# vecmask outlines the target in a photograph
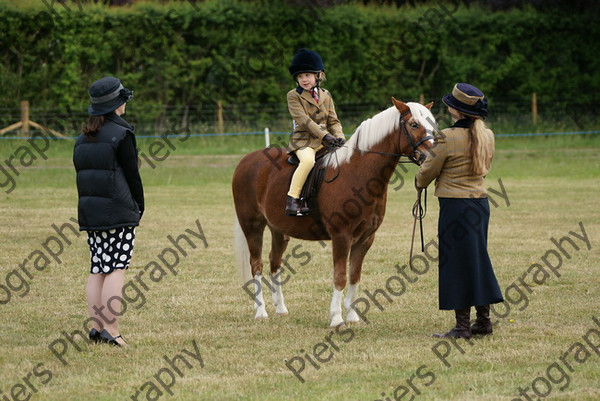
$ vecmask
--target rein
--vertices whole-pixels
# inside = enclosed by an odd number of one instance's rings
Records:
[[[417,198],[413,206],[412,210],[412,214],[414,218],[409,259],[409,263],[411,271],[415,271],[413,264],[413,250],[416,228],[416,223],[418,219],[420,227],[421,252],[424,252],[424,237],[422,221],[426,215],[427,211],[427,188],[424,189],[417,189]],[[425,194],[423,202],[422,201],[422,195],[423,190]]]

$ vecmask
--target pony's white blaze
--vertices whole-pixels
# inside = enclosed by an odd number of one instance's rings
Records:
[[[412,117],[416,119],[421,126],[425,127],[427,135],[429,135],[433,137],[438,129],[437,124],[433,115],[429,109],[419,103],[411,102],[407,103],[411,111]],[[433,139],[428,140],[433,143]]]
[[[328,165],[334,168],[349,161],[355,150],[364,151],[370,150],[387,136],[391,133],[396,131],[400,122],[400,113],[396,107],[393,106],[362,122],[348,141],[345,146],[336,150],[336,157],[330,157]],[[437,129],[435,119],[429,109],[419,103],[409,102],[405,104],[410,108],[413,119],[426,129],[427,135],[433,135]],[[433,138],[429,141],[433,144]]]

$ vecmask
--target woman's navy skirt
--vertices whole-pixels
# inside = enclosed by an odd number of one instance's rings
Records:
[[[438,225],[439,247],[439,308],[445,310],[463,309],[469,307],[502,302],[503,298],[499,285],[494,273],[487,249],[488,226],[490,214],[488,198],[439,198],[440,211]]]

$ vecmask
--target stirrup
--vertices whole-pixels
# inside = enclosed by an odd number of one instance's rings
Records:
[[[297,199],[292,197],[288,195],[287,200],[285,212],[286,216],[294,216],[299,217],[307,215],[310,210],[308,207],[302,205],[306,205],[303,199]]]

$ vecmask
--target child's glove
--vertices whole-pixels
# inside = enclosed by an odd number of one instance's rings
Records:
[[[328,133],[323,137],[322,141],[324,145],[333,146],[337,146],[337,141],[338,139],[332,135]]]

